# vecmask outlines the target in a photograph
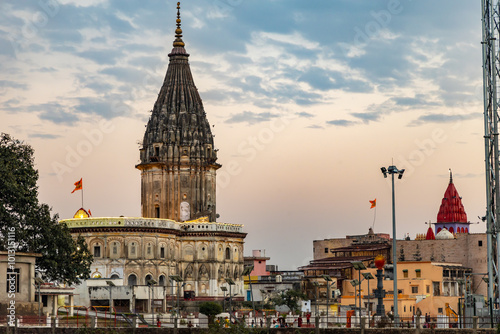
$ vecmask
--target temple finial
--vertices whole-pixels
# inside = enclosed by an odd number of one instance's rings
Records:
[[[185,45],[182,39],[181,19],[180,18],[180,2],[177,2],[177,16],[176,23],[177,27],[175,31],[176,35],[175,34],[176,39],[174,40],[173,45],[175,47],[184,47]]]
[[[448,183],[452,184],[453,182],[452,176],[452,172],[451,168],[449,168],[450,178],[450,182]]]

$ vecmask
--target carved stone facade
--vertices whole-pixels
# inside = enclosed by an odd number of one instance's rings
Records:
[[[180,17],[178,12],[176,35],[172,51],[169,55],[170,61],[165,78],[147,126],[140,152],[141,163],[135,167],[141,171],[141,204],[143,218],[118,217],[90,218],[85,210],[79,210],[73,219],[62,220],[70,229],[72,234],[84,236],[94,257],[91,274],[93,278],[121,279],[122,287],[146,285],[150,280],[156,281],[155,285],[173,287],[169,276],[178,275],[183,278],[183,291],[194,291],[196,297],[222,298],[221,284],[227,285],[226,278],[231,278],[235,283],[234,292],[241,295],[243,287],[241,276],[244,264],[243,251],[245,234],[241,225],[216,222],[216,170],[222,166],[216,163],[217,153],[213,145],[213,139],[200,96],[194,84],[188,62],[188,56],[181,38]],[[131,300],[130,309],[136,303]]]
[[[241,293],[243,286],[241,275],[243,268],[243,246],[245,235],[241,225],[195,221],[187,223],[179,223],[171,220],[159,219],[116,217],[105,218],[75,218],[60,221],[67,225],[75,235],[79,234],[85,238],[94,257],[91,278],[123,278],[123,285],[146,285],[148,280],[153,279],[160,286],[171,286],[169,275],[178,275],[183,278],[185,285],[183,291],[194,291],[197,297],[213,297],[222,296],[221,285],[225,283],[225,278],[231,278],[236,282],[235,292]]]
[[[141,200],[143,217],[162,218],[183,221],[206,216],[212,221],[216,221],[216,170],[222,166],[217,163],[217,152],[214,148],[213,138],[200,95],[194,83],[188,60],[189,55],[185,50],[180,27],[180,17],[178,13],[176,36],[171,53],[168,55],[170,60],[165,78],[150,116],[140,151],[140,164],[136,166],[141,172]]]

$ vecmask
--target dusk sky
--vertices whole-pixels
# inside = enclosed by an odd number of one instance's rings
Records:
[[[435,223],[441,200],[449,181],[449,167],[475,234],[485,232],[485,226],[477,216],[485,216],[485,199],[480,1],[383,0],[378,1],[232,0],[191,0],[181,2],[182,31],[194,78],[215,136],[214,141],[222,168],[218,171],[217,206],[220,222],[243,224],[246,236],[245,255],[261,248],[281,270],[294,270],[312,260],[313,240],[367,233],[372,224],[376,233],[392,233],[390,178],[384,179],[379,167],[394,165],[407,169],[402,180],[396,180],[397,239],[426,232],[426,222]],[[81,206],[81,192],[71,193],[75,182],[83,178],[84,207],[95,216],[140,216],[139,146],[151,111],[165,75],[174,36],[177,1],[87,0],[5,0],[0,3],[0,130],[33,146],[39,174],[39,198],[63,218],[70,218]],[[377,208],[371,210],[369,201],[377,198]]]

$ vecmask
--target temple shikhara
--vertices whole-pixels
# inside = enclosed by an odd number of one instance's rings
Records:
[[[141,217],[91,217],[82,207],[73,218],[60,221],[68,226],[73,234],[84,236],[93,255],[92,278],[85,281],[80,299],[77,303],[97,305],[105,303],[109,296],[104,290],[109,279],[119,288],[114,293],[116,301],[114,306],[129,311],[148,311],[148,285],[154,288],[157,311],[164,311],[168,299],[179,293],[190,298],[223,299],[224,292],[219,287],[229,279],[234,281],[233,291],[239,299],[243,292],[243,246],[246,235],[242,225],[216,222],[216,171],[220,168],[207,116],[192,76],[182,35],[180,12],[178,3],[175,36],[172,51],[168,54],[169,63],[165,78],[150,116],[140,150],[140,163],[135,167],[141,171]],[[172,277],[182,281],[178,291]]]

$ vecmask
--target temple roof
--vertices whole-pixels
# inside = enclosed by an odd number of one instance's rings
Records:
[[[426,234],[425,240],[433,240],[435,239],[435,235],[431,226],[429,226],[429,227]]]
[[[189,54],[185,51],[185,44],[182,38],[182,34],[180,14],[180,3],[177,3],[177,16],[174,42],[172,51],[169,55],[169,63],[165,77],[146,128],[141,151],[141,164],[156,162],[174,163],[179,160],[181,155],[188,156],[190,161],[200,164],[214,164],[217,158],[216,152],[213,148],[213,138],[203,105],[202,101],[194,82],[188,61]]]
[[[449,184],[445,192],[437,217],[437,223],[467,223],[467,216],[464,209],[461,199],[453,183],[452,174],[450,169],[450,179]]]

